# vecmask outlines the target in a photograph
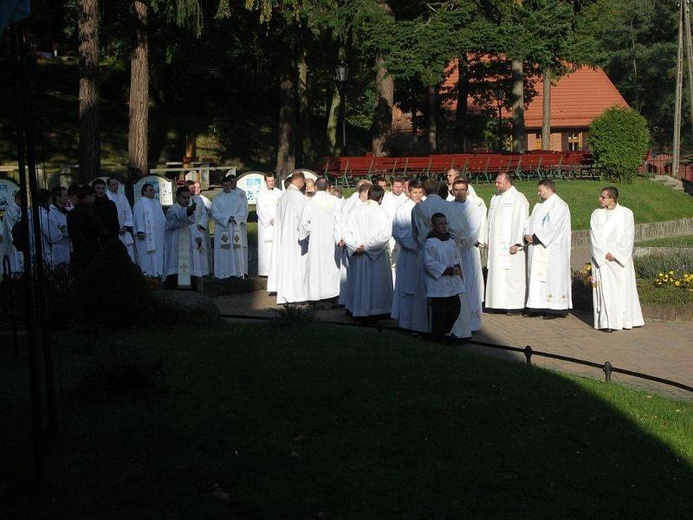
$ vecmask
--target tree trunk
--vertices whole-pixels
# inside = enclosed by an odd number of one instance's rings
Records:
[[[296,72],[296,63],[292,53],[289,59],[284,60],[280,74],[280,100],[278,144],[277,159],[277,175],[282,179],[293,172],[295,168],[296,115],[296,83],[294,79]]]
[[[511,65],[513,82],[511,95],[512,107],[513,135],[512,150],[517,153],[521,153],[525,152],[526,144],[524,117],[524,96],[523,89],[524,85],[523,64],[521,60],[513,60]]]
[[[80,130],[79,153],[79,182],[83,185],[98,175],[100,171],[100,141],[99,96],[98,92],[99,74],[98,0],[81,0],[78,23],[79,39],[79,68],[80,72],[79,91],[79,126]]]
[[[428,143],[429,153],[433,154],[437,152],[437,85],[429,85],[427,93],[428,95]]]
[[[327,151],[328,155],[335,156],[340,155],[341,148],[340,145],[341,141],[337,139],[339,120],[339,115],[341,107],[341,98],[337,87],[335,87],[333,91],[327,119],[327,125],[326,134],[328,150]]]
[[[461,54],[458,59],[458,73],[457,96],[457,103],[455,133],[453,148],[453,152],[466,152],[468,147],[468,141],[466,129],[467,125],[467,100],[469,92],[469,79],[468,75],[469,63],[465,54]]]
[[[376,101],[371,131],[372,135],[372,154],[377,157],[385,155],[386,149],[386,143],[390,135],[392,126],[392,116],[394,93],[394,78],[388,74],[385,65],[384,55],[379,51],[376,57]]]
[[[299,117],[301,125],[301,153],[302,165],[306,167],[312,168],[315,160],[312,144],[308,80],[308,66],[306,60],[306,51],[304,50],[301,54],[298,66],[298,86],[299,108]]]
[[[148,39],[147,20],[148,8],[146,3],[141,0],[133,0],[132,11],[134,24],[133,41],[130,64],[131,68],[129,107],[129,137],[128,142],[129,166],[133,169],[139,169],[142,175],[148,175],[148,112],[149,90],[148,49]]]
[[[542,127],[541,150],[550,150],[551,122],[551,90],[552,72],[550,68],[548,68],[544,71],[543,78],[543,95],[542,118]]]

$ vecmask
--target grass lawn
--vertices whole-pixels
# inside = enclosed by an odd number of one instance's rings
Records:
[[[684,518],[693,508],[693,403],[676,402],[612,384],[570,377],[465,353],[460,350],[413,340],[403,335],[306,323],[278,331],[276,322],[197,329],[177,327],[111,334],[90,345],[79,335],[62,335],[58,352],[64,435],[53,446],[47,462],[48,489],[36,496],[27,491],[31,473],[27,368],[26,357],[15,358],[10,349],[0,349],[0,438],[3,457],[0,490],[3,519],[96,518],[102,519],[335,518],[372,519],[397,518]],[[107,389],[105,375],[127,375],[146,360],[162,360],[163,371],[154,387],[116,391]],[[119,352],[121,371],[108,369],[111,352]]]
[[[676,191],[644,178],[636,178],[631,185],[618,185],[620,203],[633,211],[636,223],[667,221],[693,217],[693,196]],[[567,202],[571,210],[571,222],[573,230],[589,230],[589,221],[592,211],[599,207],[598,200],[601,189],[609,184],[602,181],[584,180],[556,180],[557,193]],[[538,200],[537,192],[537,181],[523,181],[514,183],[517,189],[526,195],[530,203],[530,210]],[[475,191],[488,203],[495,191],[493,184],[474,184]]]
[[[693,248],[693,235],[686,236],[669,238],[657,239],[646,241],[638,242],[634,245],[642,247],[660,247],[683,248]]]

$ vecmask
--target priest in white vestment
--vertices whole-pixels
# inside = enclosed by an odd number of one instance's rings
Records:
[[[298,171],[292,174],[290,182],[286,190],[279,200],[279,204],[275,216],[275,226],[272,253],[271,266],[268,278],[267,288],[268,292],[276,292],[277,304],[298,303],[306,301],[308,297],[306,276],[308,245],[306,239],[301,237],[299,229],[301,219],[307,200],[301,191],[305,184],[305,176],[302,172]]]
[[[504,173],[496,175],[495,184],[497,192],[491,199],[488,216],[488,273],[486,289],[486,309],[505,310],[510,314],[520,314],[525,307],[526,283],[526,273],[525,252],[523,248],[523,230],[529,211],[529,204],[525,196],[515,188],[509,175]]]
[[[49,208],[49,221],[60,230],[61,235],[61,239],[51,245],[51,265],[54,267],[61,264],[69,264],[72,248],[71,243],[67,229],[67,217],[66,219],[67,210],[65,207],[68,199],[67,194],[67,189],[63,187],[55,187],[52,191],[52,196],[53,202]]]
[[[449,220],[449,228],[454,237],[461,264],[466,291],[465,296],[470,315],[470,326],[472,331],[479,331],[482,326],[484,283],[479,244],[479,236],[480,230],[486,218],[486,208],[481,198],[468,196],[468,182],[460,179],[453,182],[453,192],[456,198],[451,204]]]
[[[167,210],[166,217],[165,242],[165,267],[164,272],[165,288],[170,289],[182,288],[186,289],[191,288],[196,289],[196,277],[193,271],[193,259],[195,255],[201,256],[200,247],[203,239],[195,234],[197,223],[195,213],[198,205],[190,200],[192,195],[188,187],[180,187],[176,192],[176,203]]]
[[[259,190],[256,196],[256,211],[258,219],[258,276],[268,276],[270,268],[270,261],[274,235],[274,222],[278,201],[282,194],[281,190],[275,186],[276,178],[271,172],[264,175],[265,182],[265,186]]]
[[[46,189],[39,189],[37,192],[37,202],[39,218],[42,254],[46,265],[53,266],[51,254],[53,245],[63,239],[61,231],[56,223],[49,218],[49,208],[51,201],[51,192]],[[33,231],[33,213],[30,207],[28,216],[29,222],[29,227],[30,247],[32,259],[36,258],[36,249]]]
[[[328,193],[329,183],[326,178],[320,178],[315,181],[315,194],[307,200],[301,218],[299,228],[299,240],[307,240],[308,244],[306,267],[307,299],[311,301],[319,301],[337,297],[339,293],[341,250],[336,246],[334,234],[336,223],[341,206],[339,199]]]
[[[118,219],[119,225],[118,236],[120,240],[125,246],[129,255],[133,262],[136,262],[134,240],[132,235],[133,229],[133,216],[132,209],[125,194],[119,191],[120,182],[117,178],[112,176],[108,180],[107,185],[106,196],[115,203],[118,213]]]
[[[388,214],[380,205],[384,192],[380,186],[371,185],[368,190],[368,200],[363,204],[355,208],[348,215],[344,229],[344,241],[349,254],[348,283],[349,296],[346,307],[353,317],[363,317],[383,315],[391,313],[393,292],[390,262],[387,247],[392,234],[392,226]]]
[[[572,285],[570,265],[571,247],[571,217],[569,207],[555,192],[555,183],[550,179],[546,178],[539,181],[538,192],[540,202],[535,205],[524,229],[524,239],[527,252],[527,312],[530,316],[543,314],[544,319],[552,319],[559,316],[566,316],[568,310],[572,308]]]
[[[385,194],[381,203],[381,207],[386,210],[390,219],[394,222],[396,211],[408,198],[404,190],[404,181],[400,178],[394,178],[392,182],[392,191],[388,191],[385,187]],[[389,251],[393,274],[393,286],[396,282],[396,265],[398,257],[400,253],[399,247],[394,238],[389,241]]]
[[[192,185],[188,186],[192,194],[192,200],[198,204],[198,211],[201,204],[203,205],[206,211],[208,221],[204,235],[204,246],[206,250],[208,263],[207,274],[211,274],[213,271],[213,254],[208,224],[211,219],[212,209],[212,204],[211,200],[202,194],[201,182],[195,180]]]
[[[631,210],[618,204],[618,190],[614,187],[606,187],[601,192],[599,201],[601,207],[592,213],[590,223],[590,233],[592,264],[594,321],[594,328],[608,332],[642,326],[644,321],[637,291],[636,279],[632,256],[635,230],[634,218]]]
[[[222,191],[214,199],[212,203],[212,216],[216,222],[214,241],[214,276],[219,279],[236,278],[242,278],[247,275],[248,252],[246,227],[248,214],[248,206],[247,197],[244,191],[236,186],[236,177],[228,176],[222,180]]]
[[[141,188],[141,197],[135,204],[133,211],[133,220],[135,236],[135,244],[137,251],[137,263],[145,276],[152,277],[161,277],[164,273],[164,252],[166,219],[159,201],[155,199],[155,190],[152,184],[146,182]]]
[[[398,207],[393,224],[393,236],[397,243],[399,254],[396,269],[391,317],[397,320],[399,327],[417,333],[430,333],[430,325],[428,303],[424,284],[423,253],[419,245],[413,238],[411,221],[412,211],[415,205],[420,203],[424,194],[422,181],[416,179],[409,182],[409,198],[403,204]]]
[[[196,181],[188,180],[185,184],[191,192],[190,204],[195,203],[195,208],[194,215],[195,225],[190,227],[191,240],[195,243],[195,250],[191,260],[191,274],[195,277],[202,277],[210,274],[210,270],[208,248],[210,243],[208,231],[209,226],[210,214],[205,203],[205,201],[199,193],[199,182],[196,189]]]
[[[352,210],[365,203],[368,198],[368,190],[371,184],[368,180],[359,180],[356,185],[354,192],[350,197],[343,202],[339,217],[335,229],[335,241],[341,249],[340,278],[340,288],[338,304],[346,306],[349,296],[348,273],[349,260],[350,256],[348,250],[345,245],[344,234],[348,217]]]

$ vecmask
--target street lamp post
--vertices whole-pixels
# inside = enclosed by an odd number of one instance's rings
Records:
[[[345,118],[345,91],[346,83],[348,79],[349,69],[345,62],[340,62],[335,68],[335,79],[340,97],[340,110],[339,117],[341,121],[342,131],[342,154],[346,148]]]
[[[499,151],[503,151],[503,139],[502,116],[502,106],[505,96],[505,90],[500,87],[496,87],[492,92],[495,99],[497,103],[498,111],[498,127]]]

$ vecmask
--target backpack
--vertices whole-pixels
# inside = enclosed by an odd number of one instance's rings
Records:
[[[12,242],[14,247],[19,251],[24,252],[28,247],[28,241],[24,231],[22,220],[20,218],[13,226],[11,230]]]

